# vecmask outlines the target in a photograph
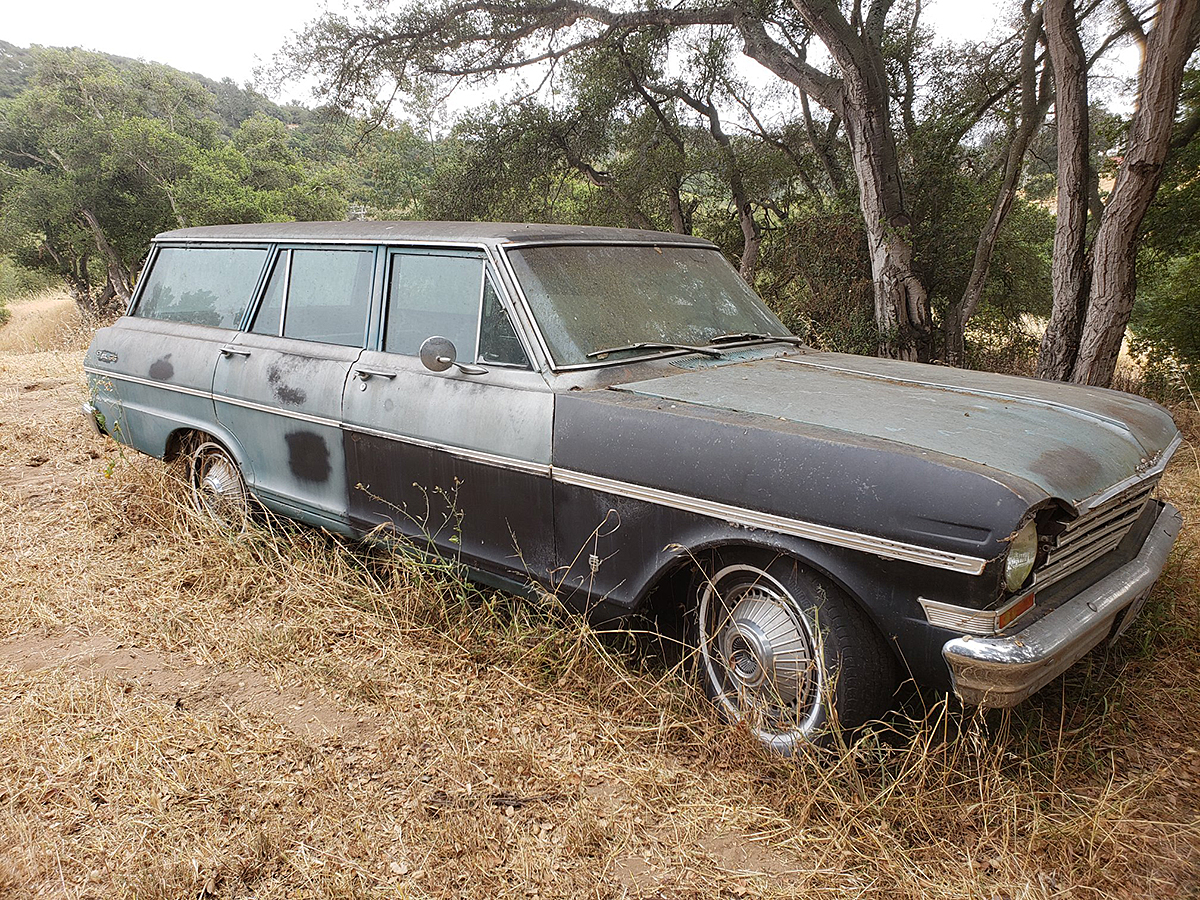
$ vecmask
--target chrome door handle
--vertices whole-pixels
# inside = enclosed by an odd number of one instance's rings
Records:
[[[234,356],[248,357],[251,355],[250,351],[228,347],[221,347],[219,351],[221,355],[227,358]]]
[[[378,377],[390,380],[397,377],[395,372],[391,372],[371,369],[359,368],[355,368],[355,375],[364,382],[371,377]]]

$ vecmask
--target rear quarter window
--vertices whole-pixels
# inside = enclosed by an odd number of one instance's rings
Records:
[[[256,286],[267,255],[265,248],[189,248],[167,247],[160,249],[149,272],[134,314],[139,317],[231,329],[238,327]]]

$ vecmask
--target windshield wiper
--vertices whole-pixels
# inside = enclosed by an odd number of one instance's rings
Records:
[[[788,343],[797,346],[804,346],[803,339],[792,335],[777,335],[753,332],[739,332],[719,335],[711,339],[710,343],[716,344],[755,340]]]
[[[631,344],[596,350],[585,355],[588,359],[602,357],[615,352],[634,350],[680,350],[702,354],[714,358],[723,358],[724,354],[719,350],[709,347],[703,347],[680,343],[666,342],[640,342]]]

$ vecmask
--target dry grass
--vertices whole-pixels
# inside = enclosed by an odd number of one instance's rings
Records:
[[[84,349],[90,339],[91,330],[82,320],[78,306],[62,291],[50,291],[9,302],[10,319],[0,330],[0,352],[26,353],[52,349]]]
[[[746,734],[722,726],[686,683],[619,637],[600,637],[552,608],[470,589],[448,565],[424,565],[283,523],[232,541],[189,514],[171,472],[82,432],[73,410],[83,394],[79,352],[48,351],[0,355],[0,711],[0,897],[804,897],[1011,898],[1196,896],[1200,875],[1200,682],[1200,595],[1196,528],[1188,525],[1146,616],[1118,646],[1100,652],[1012,715],[970,716],[926,698],[845,753],[789,762],[764,756]],[[1193,519],[1200,510],[1200,459],[1184,448],[1162,488]],[[1200,413],[1180,415],[1190,440],[1200,439]]]

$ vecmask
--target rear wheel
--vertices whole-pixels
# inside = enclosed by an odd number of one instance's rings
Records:
[[[250,507],[249,494],[237,463],[227,451],[218,443],[206,440],[197,444],[188,455],[188,474],[191,498],[194,507],[223,527],[238,533],[246,529],[249,519]]]
[[[789,756],[803,742],[827,742],[839,733],[855,729],[880,711],[894,687],[894,659],[874,626],[844,592],[788,557],[756,551],[726,552],[714,556],[698,586],[697,635],[701,674],[707,694],[728,721],[744,723],[766,747]]]

